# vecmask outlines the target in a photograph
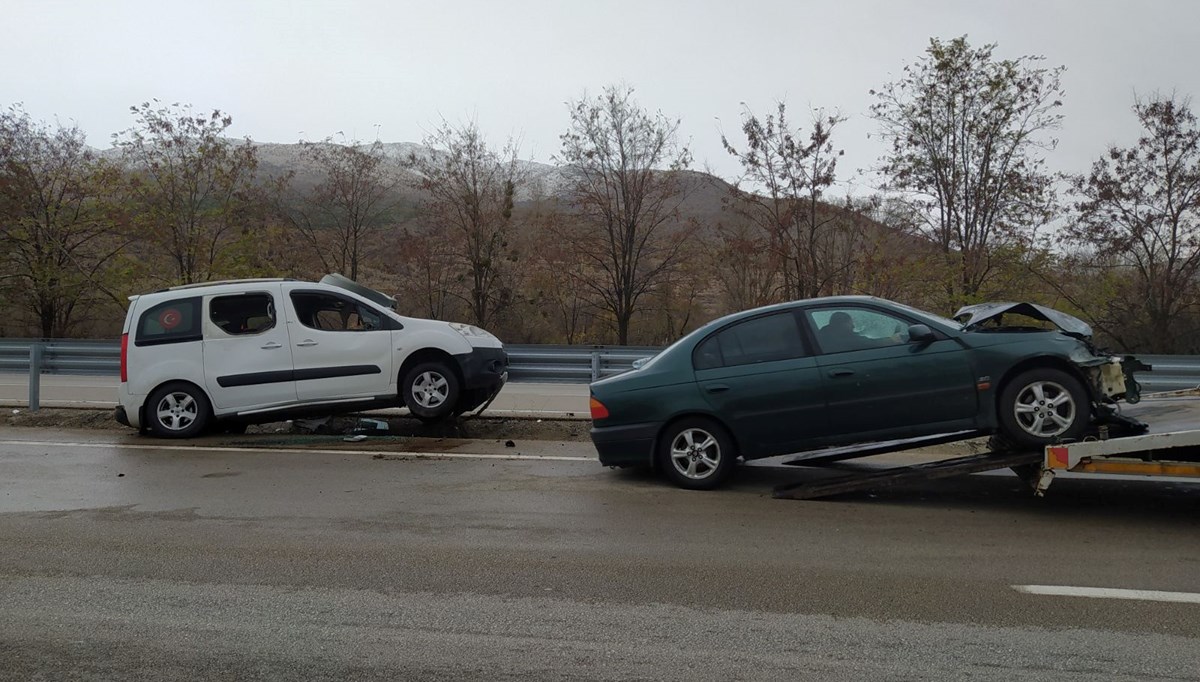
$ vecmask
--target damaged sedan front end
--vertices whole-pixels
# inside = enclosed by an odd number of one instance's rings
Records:
[[[1013,333],[1046,332],[1048,324],[1062,334],[1077,341],[1077,346],[1068,352],[1067,357],[1086,380],[1094,401],[1097,422],[1124,426],[1136,432],[1145,432],[1145,424],[1119,415],[1118,400],[1133,404],[1141,400],[1141,389],[1134,372],[1150,371],[1151,367],[1131,355],[1113,354],[1097,347],[1093,341],[1093,330],[1086,322],[1061,311],[1037,304],[1025,302],[996,302],[964,306],[953,317],[961,323],[963,332],[996,333],[1009,334]]]

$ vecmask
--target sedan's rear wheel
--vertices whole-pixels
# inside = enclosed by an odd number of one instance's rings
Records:
[[[676,422],[668,427],[659,442],[658,465],[668,478],[678,486],[689,489],[706,490],[719,486],[732,472],[736,458],[732,440],[725,429],[714,421],[703,418],[688,418]]]
[[[1000,400],[1000,422],[1005,436],[1018,445],[1028,447],[1040,447],[1058,442],[1076,440],[1082,436],[1090,421],[1090,402],[1086,389],[1074,376],[1057,369],[1039,368],[1023,372],[1006,385]]]

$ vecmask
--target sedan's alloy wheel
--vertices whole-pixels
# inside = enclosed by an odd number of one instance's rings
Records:
[[[417,404],[424,408],[433,409],[442,405],[446,400],[449,394],[449,384],[445,377],[435,371],[426,371],[419,375],[413,383],[412,388],[412,395]]]
[[[1022,389],[1013,405],[1014,414],[1017,424],[1027,433],[1039,438],[1051,438],[1062,435],[1074,424],[1076,417],[1076,406],[1070,392],[1059,383],[1044,380],[1033,382]]]
[[[689,479],[702,480],[712,475],[718,468],[722,455],[720,446],[716,438],[708,432],[699,428],[688,428],[679,433],[671,444],[671,462],[678,472]]]

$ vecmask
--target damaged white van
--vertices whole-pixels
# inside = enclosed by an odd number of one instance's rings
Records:
[[[212,426],[240,432],[247,424],[392,406],[406,406],[413,415],[429,422],[487,407],[507,381],[507,357],[502,342],[491,333],[470,325],[405,317],[394,312],[395,300],[338,275],[328,275],[318,283],[281,279],[236,280],[180,286],[132,297],[122,332],[118,422],[161,437],[182,438],[197,436]]]

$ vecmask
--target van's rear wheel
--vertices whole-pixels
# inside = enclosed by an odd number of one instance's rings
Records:
[[[211,411],[209,402],[203,391],[191,384],[179,382],[164,385],[151,394],[146,404],[146,421],[151,432],[158,437],[171,438],[190,438],[201,434],[206,428],[210,419]]]

